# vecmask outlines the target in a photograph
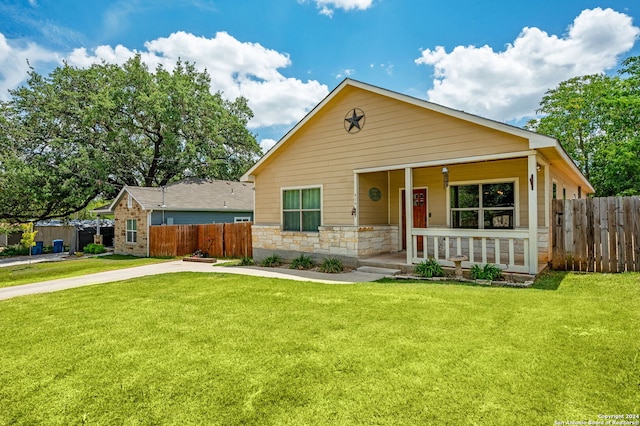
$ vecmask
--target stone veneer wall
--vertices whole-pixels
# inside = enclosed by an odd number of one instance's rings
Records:
[[[317,262],[327,257],[335,257],[341,259],[345,265],[355,266],[359,257],[372,256],[378,254],[398,251],[398,226],[321,226],[318,233],[283,231],[279,225],[252,225],[252,237],[254,261],[259,262],[270,255],[277,254],[287,261],[297,257],[302,253],[308,254]]]
[[[126,254],[145,257],[147,254],[147,212],[133,199],[132,209],[127,208],[127,199],[128,195],[125,194],[115,209],[114,215],[115,219],[114,230],[114,252],[117,254]],[[137,243],[126,243],[126,221],[129,219],[137,219]]]

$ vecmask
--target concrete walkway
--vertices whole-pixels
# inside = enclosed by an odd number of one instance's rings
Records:
[[[245,267],[225,267],[204,263],[177,261],[167,262],[130,268],[85,275],[11,287],[0,288],[0,300],[10,299],[14,297],[51,292],[83,286],[112,282],[152,275],[179,272],[223,273],[262,277],[287,279],[299,281],[315,282],[331,284],[351,284],[359,282],[369,282],[384,278],[383,274],[368,273],[355,271],[339,274],[328,274],[312,271],[305,271],[277,268]]]
[[[12,257],[0,258],[0,267],[8,267],[32,263],[46,262],[57,261],[61,261],[67,259],[70,255],[66,252],[61,253],[49,253],[40,255],[26,256],[16,256]]]

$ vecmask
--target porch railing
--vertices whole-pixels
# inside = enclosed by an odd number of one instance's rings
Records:
[[[451,256],[464,255],[470,260],[461,263],[463,267],[469,268],[474,264],[484,264],[491,263],[497,265],[507,272],[514,272],[529,273],[529,235],[528,230],[487,230],[436,228],[412,228],[413,263],[419,263],[429,258],[434,258],[444,266],[454,266],[454,263],[448,260]]]

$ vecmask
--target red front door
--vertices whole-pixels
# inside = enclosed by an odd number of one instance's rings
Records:
[[[427,228],[427,189],[413,189],[413,228]],[[406,223],[405,219],[406,215],[405,190],[402,190],[402,213],[401,217],[402,227],[402,233],[403,249],[406,249]],[[423,250],[423,237],[417,237],[417,243],[418,245],[417,250]]]

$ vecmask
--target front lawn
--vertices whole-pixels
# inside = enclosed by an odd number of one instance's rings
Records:
[[[384,284],[330,285],[220,274],[183,273],[150,277],[0,301],[0,424],[339,424],[551,425],[557,422],[598,420],[598,414],[640,413],[640,274],[604,275],[552,274],[556,290],[499,288],[428,284]]]
[[[57,279],[77,276],[150,264],[161,262],[165,262],[171,259],[151,258],[144,258],[126,255],[105,255],[105,256],[74,258],[67,260],[48,262],[43,262],[4,267],[0,267],[0,288]]]

